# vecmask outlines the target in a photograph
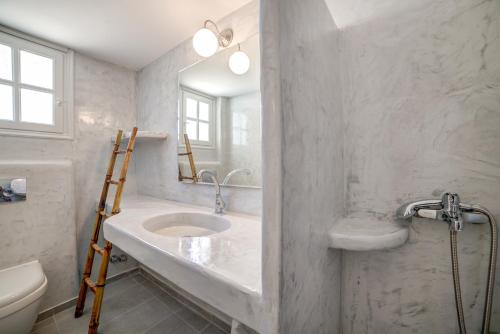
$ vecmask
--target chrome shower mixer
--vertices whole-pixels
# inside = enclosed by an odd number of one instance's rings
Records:
[[[462,231],[465,223],[480,224],[489,223],[491,234],[490,253],[485,303],[483,317],[482,334],[489,334],[489,330],[491,318],[493,294],[493,290],[495,279],[497,248],[497,228],[495,220],[492,214],[485,208],[479,205],[472,205],[461,203],[459,195],[455,193],[445,192],[440,199],[436,199],[422,200],[409,203],[402,206],[397,210],[396,215],[397,219],[425,218],[443,221],[449,223],[453,279],[455,294],[455,298],[459,329],[460,334],[466,334],[465,318],[463,310],[459,271],[458,267],[457,232]]]

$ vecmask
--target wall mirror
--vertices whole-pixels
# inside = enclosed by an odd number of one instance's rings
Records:
[[[209,170],[215,175],[219,183],[226,186],[261,187],[261,105],[260,82],[260,59],[259,38],[258,33],[238,45],[234,45],[190,67],[179,72],[179,141],[178,150],[179,180],[183,182],[196,183],[212,183],[211,178],[206,175],[199,177],[200,170]],[[247,54],[250,62],[249,70],[243,74],[236,74],[229,68],[229,58],[239,49]]]

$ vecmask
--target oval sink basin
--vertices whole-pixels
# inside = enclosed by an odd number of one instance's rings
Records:
[[[169,237],[196,237],[207,236],[227,230],[231,225],[228,220],[218,216],[200,213],[174,213],[172,214],[167,214],[155,217],[148,220],[143,223],[144,228],[150,232]]]

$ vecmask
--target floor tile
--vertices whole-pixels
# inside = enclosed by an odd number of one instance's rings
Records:
[[[209,326],[204,329],[201,333],[202,334],[229,334],[229,332],[224,331],[216,326],[212,324],[209,325]]]
[[[50,326],[51,324],[55,324],[55,322],[53,316],[51,316],[41,321],[36,322],[32,329],[32,331],[35,331],[47,326]]]
[[[131,275],[124,277],[112,282],[112,283],[107,284],[105,288],[105,294],[104,294],[106,298],[109,298],[113,296],[118,293],[120,293],[133,287],[137,284],[137,283],[134,278],[137,275]]]
[[[162,303],[158,299],[154,298],[137,306],[131,310],[115,318],[101,327],[104,334],[133,334],[140,333],[147,329],[152,327],[173,313]]]
[[[35,330],[30,333],[32,334],[57,334],[59,333],[56,326],[55,322],[52,321],[52,322],[42,327],[40,327]]]
[[[130,310],[136,306],[154,297],[148,290],[141,285],[135,283],[130,287],[121,291],[117,291],[109,296],[105,294],[100,321],[100,328],[107,322],[124,313]],[[80,318],[74,319],[74,307],[59,313],[54,316],[58,328],[61,333],[67,334],[87,333],[88,325],[90,319],[91,307],[93,300],[93,295],[90,291],[87,296],[86,305],[83,315]]]
[[[98,334],[134,334],[145,333],[152,334],[156,333],[169,334],[227,334],[225,331],[212,324],[200,315],[187,307],[147,278],[141,275],[132,275],[120,279],[111,283],[106,287],[99,329]],[[79,319],[74,319],[74,306],[36,324],[32,334],[87,334],[93,296],[89,291],[84,314]]]
[[[183,319],[183,320],[194,328],[198,331],[202,330],[208,325],[208,321],[196,313],[187,308],[182,309],[176,313],[176,315]]]
[[[188,325],[180,318],[173,314],[146,332],[144,334],[194,334],[200,333]]]
[[[144,287],[140,285],[134,285],[134,286],[126,290],[116,294],[108,298],[105,297],[102,308],[101,323],[104,323],[113,319],[117,316],[122,314],[130,310],[134,307],[152,298],[153,298],[153,294]]]
[[[184,307],[180,302],[167,293],[163,291],[162,291],[157,294],[157,298],[165,304],[172,312],[176,312],[180,310]]]
[[[90,316],[90,312],[88,309],[80,318],[74,318],[74,308],[70,308],[54,315],[55,321],[60,334],[86,334],[88,331],[88,327]]]
[[[142,275],[139,274],[134,277],[134,280],[138,283],[142,285],[147,288],[150,292],[155,293],[159,292],[164,290],[158,285],[154,282],[147,278]]]

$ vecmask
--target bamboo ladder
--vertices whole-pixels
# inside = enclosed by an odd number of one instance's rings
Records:
[[[189,161],[192,175],[191,177],[185,176],[182,175],[181,168],[179,164],[179,181],[182,181],[186,179],[191,180],[193,180],[194,183],[198,182],[198,179],[195,165],[192,150],[190,143],[189,138],[187,134],[184,134],[184,140],[186,148],[186,152],[184,153],[178,153],[178,156],[188,156]]]
[[[88,254],[81,283],[75,311],[75,318],[80,317],[83,313],[88,289],[95,294],[93,304],[88,333],[91,334],[97,334],[105,285],[112,244],[106,239],[104,249],[97,245],[102,224],[105,219],[120,212],[120,203],[130,160],[134,148],[138,127],[134,127],[131,133],[126,150],[120,150],[120,144],[122,140],[123,130],[118,131],[109,163],[101,194],[94,225],[88,250]],[[111,185],[117,186],[112,209],[111,214],[106,214],[106,204],[109,187]],[[94,259],[96,253],[102,256],[97,282],[93,282],[90,277],[93,265]],[[124,153],[124,158],[118,181],[112,178],[117,156]]]

